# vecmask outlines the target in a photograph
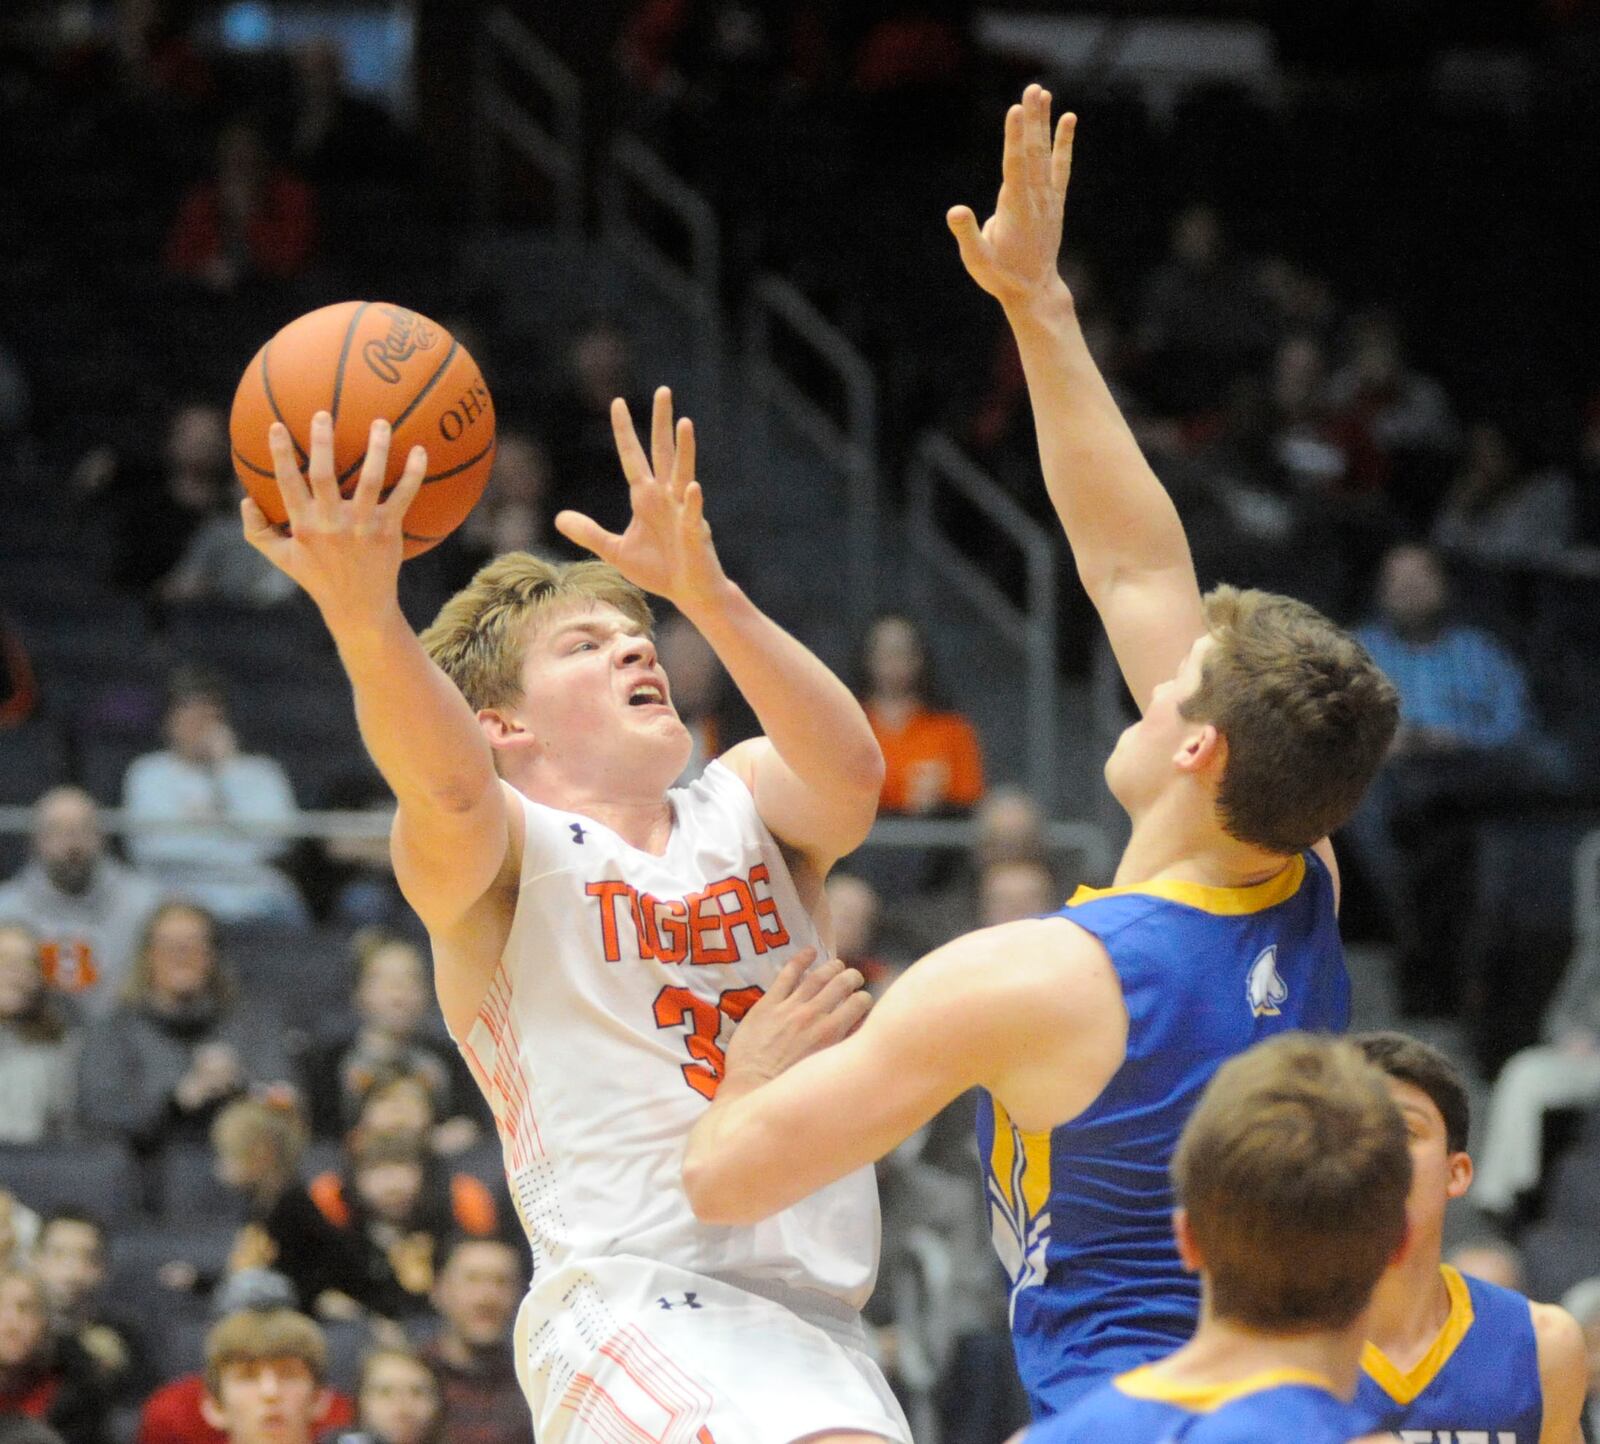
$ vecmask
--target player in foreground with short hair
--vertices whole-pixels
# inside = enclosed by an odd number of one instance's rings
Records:
[[[764,1224],[728,1229],[699,1224],[685,1200],[679,1169],[683,1139],[722,1079],[724,1036],[766,993],[765,1026],[784,1048],[801,1052],[839,1038],[866,1010],[860,975],[832,959],[804,970],[826,941],[823,877],[871,828],[883,762],[861,706],[816,657],[759,611],[723,573],[704,518],[690,423],[673,424],[669,392],[660,389],[652,415],[652,466],[620,400],[612,417],[633,514],[621,537],[570,511],[556,519],[562,533],[604,558],[561,568],[515,552],[487,564],[418,641],[395,600],[403,515],[426,467],[419,450],[388,500],[379,499],[389,435],[379,422],[354,496],[342,500],[334,483],[330,417],[314,419],[308,478],[300,473],[286,428],[272,427],[271,447],[293,534],[281,537],[247,498],[243,514],[250,539],[316,600],[352,681],[362,736],[399,802],[391,846],[398,882],[429,930],[442,1013],[495,1113],[514,1202],[533,1250],[534,1280],[516,1321],[516,1363],[541,1444],[648,1437],[690,1444],[790,1444],[797,1440],[910,1439],[902,1415],[868,1351],[858,1312],[874,1285],[879,1235],[874,1176],[865,1166]],[[645,589],[667,598],[707,638],[766,732],[732,749],[690,787],[669,792],[691,749],[652,642]]]
[[[1581,1417],[1587,1384],[1587,1359],[1582,1329],[1565,1310],[1462,1274],[1442,1261],[1443,1225],[1448,1202],[1467,1193],[1473,1174],[1468,1152],[1469,1104],[1465,1081],[1447,1057],[1429,1045],[1397,1032],[1360,1034],[1351,1040],[1384,1076],[1407,1129],[1414,1172],[1408,1208],[1411,1244],[1377,1284],[1357,1400],[1375,1426],[1397,1430],[1405,1440],[1483,1440],[1490,1444],[1581,1444]]]
[[[1149,1444],[1181,1438],[1188,1444],[1290,1439],[1299,1444],[1344,1444],[1371,1428],[1352,1404],[1373,1285],[1404,1245],[1411,1167],[1405,1129],[1380,1075],[1349,1042],[1293,1033],[1270,1040],[1227,1062],[1209,1084],[1183,1131],[1171,1171],[1177,1207],[1171,1225],[1185,1267],[1199,1274],[1202,1302],[1196,1335],[1174,1353],[1105,1383],[1064,1414],[1024,1431],[1025,1444]]]
[[[1220,588],[1202,601],[1183,529],[1090,358],[1057,266],[1073,124],[1064,117],[1052,149],[1049,95],[1033,86],[1008,116],[1001,197],[982,234],[967,210],[951,214],[969,272],[1004,301],[1028,371],[1048,488],[1143,717],[1122,734],[1104,770],[1133,825],[1111,889],[1081,889],[1060,913],[972,933],[928,955],[893,984],[856,1035],[774,1078],[771,1053],[732,1042],[727,1079],[684,1154],[688,1195],[702,1219],[727,1225],[759,1219],[889,1151],[964,1090],[982,1086],[979,1127],[996,1246],[1012,1277],[1011,1322],[1020,1372],[1037,1418],[1062,1410],[1100,1379],[1168,1353],[1192,1334],[1200,1298],[1171,1241],[1168,1164],[1193,1103],[1221,1062],[1273,1032],[1344,1029],[1349,988],[1336,921],[1337,878],[1327,835],[1347,819],[1385,755],[1399,715],[1394,690],[1358,644],[1310,608],[1284,597]]]

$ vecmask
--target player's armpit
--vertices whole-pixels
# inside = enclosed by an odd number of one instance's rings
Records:
[[[1538,1444],[1582,1444],[1582,1413],[1588,1384],[1587,1351],[1583,1331],[1571,1314],[1555,1305],[1532,1303],[1530,1307],[1534,1326],[1543,1405],[1543,1417]]]
[[[1000,1090],[1009,1106],[1024,1073],[1055,1076],[1066,1111],[1055,1122],[1072,1116],[1073,1059],[1096,1033],[1125,1026],[1121,1017],[1109,1018],[1092,938],[1060,920],[1031,920],[973,933],[941,948],[910,968],[887,992],[855,1035],[796,1064],[778,1078],[749,1091],[720,1093],[690,1135],[684,1158],[685,1186],[691,1206],[702,1221],[726,1225],[747,1224],[769,1216],[891,1151],[961,1093],[977,1085]],[[1103,1083],[1090,1080],[1087,1103]],[[1036,1091],[1025,1106],[1044,1107]]]
[[[785,761],[772,741],[763,735],[737,744],[719,759],[749,788],[763,823],[781,843],[805,857],[822,874],[865,840],[875,819],[883,773],[882,758],[869,731],[858,743],[863,758],[853,769],[841,765],[837,770],[838,785],[827,789],[803,778]]]
[[[391,828],[390,847],[397,882],[407,900],[431,933],[448,930],[483,897],[505,868],[510,855],[520,858],[524,815],[505,783],[498,780],[463,809],[423,806],[401,800]]]

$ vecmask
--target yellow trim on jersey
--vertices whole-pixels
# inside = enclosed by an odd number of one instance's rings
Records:
[[[1403,1372],[1372,1342],[1365,1343],[1362,1356],[1362,1368],[1398,1405],[1409,1405],[1433,1382],[1471,1327],[1474,1315],[1469,1291],[1459,1272],[1448,1264],[1441,1264],[1440,1271],[1450,1299],[1450,1309],[1446,1320],[1427,1352],[1409,1371]]]
[[[1022,1169],[1020,1178],[1024,1219],[1033,1219],[1043,1212],[1048,1202],[1050,1189],[1050,1149],[1051,1135],[1049,1131],[1026,1133],[1016,1128],[998,1099],[993,1099],[994,1133],[990,1165],[993,1176],[1008,1204],[1015,1210],[1018,1202],[1012,1191],[1013,1170],[1016,1160],[1016,1144],[1020,1140],[1022,1147]]]
[[[1326,1376],[1307,1369],[1286,1367],[1265,1370],[1228,1383],[1200,1384],[1170,1381],[1152,1372],[1156,1365],[1144,1365],[1115,1378],[1114,1383],[1119,1390],[1131,1397],[1170,1403],[1195,1413],[1210,1413],[1235,1400],[1282,1386],[1298,1384],[1316,1388],[1336,1396],[1339,1392]]]
[[[1241,887],[1215,886],[1170,879],[1118,887],[1098,888],[1080,886],[1067,902],[1069,908],[1088,901],[1123,895],[1145,895],[1162,898],[1216,915],[1243,915],[1262,911],[1282,903],[1298,891],[1305,877],[1306,865],[1303,855],[1297,855],[1278,873],[1260,883]]]

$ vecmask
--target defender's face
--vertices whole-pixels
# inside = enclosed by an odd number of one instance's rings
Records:
[[[1406,1125],[1413,1170],[1412,1184],[1407,1199],[1407,1229],[1412,1238],[1436,1236],[1441,1229],[1449,1200],[1463,1196],[1470,1184],[1472,1171],[1469,1155],[1448,1150],[1446,1125],[1434,1101],[1421,1089],[1400,1079],[1388,1078],[1387,1088]]]
[[[580,772],[601,786],[659,780],[663,790],[688,762],[693,743],[672,702],[667,678],[657,659],[654,643],[618,610],[604,603],[580,604],[540,618],[528,641],[522,671],[524,697],[514,710],[547,757],[567,771]]]
[[[1161,793],[1174,774],[1174,757],[1201,724],[1183,716],[1180,709],[1199,687],[1205,659],[1216,643],[1208,633],[1196,640],[1172,678],[1155,686],[1140,719],[1124,730],[1105,765],[1105,777],[1112,794],[1132,816],[1144,811]]]

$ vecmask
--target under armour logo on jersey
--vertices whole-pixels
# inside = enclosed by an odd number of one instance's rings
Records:
[[[661,1309],[668,1311],[680,1307],[687,1307],[693,1310],[697,1310],[704,1307],[697,1299],[697,1292],[689,1291],[674,1301],[665,1296],[658,1298],[658,1303]]]
[[[1247,999],[1255,1017],[1275,1017],[1280,1015],[1281,1005],[1287,1000],[1289,989],[1277,971],[1277,947],[1273,945],[1260,953],[1251,966],[1247,980]]]
[[[586,836],[586,830],[578,823],[575,822],[568,825],[573,837],[575,843],[580,845],[584,844]]]

